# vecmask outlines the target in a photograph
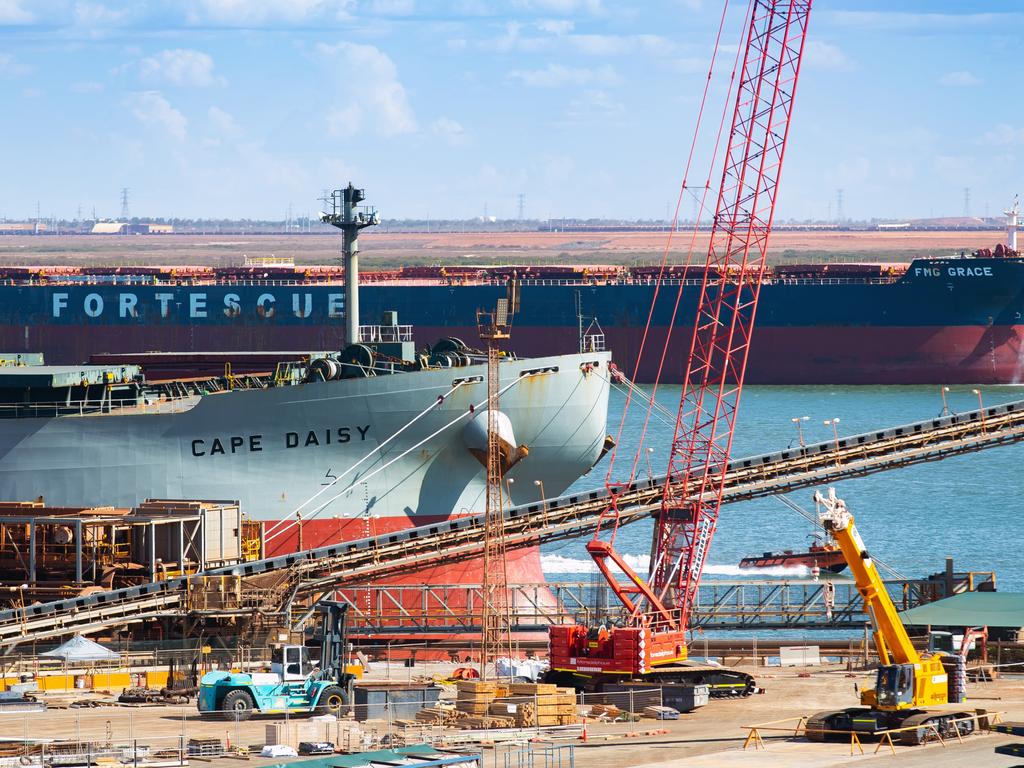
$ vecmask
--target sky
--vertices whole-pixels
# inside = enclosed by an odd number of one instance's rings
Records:
[[[322,190],[355,182],[387,218],[517,217],[520,197],[526,219],[571,217],[662,218],[674,206],[723,7],[721,0],[0,0],[0,143],[0,217],[54,216],[117,217],[122,187],[129,187],[132,216],[279,218],[318,211]],[[1024,111],[1017,93],[1024,13],[1022,0],[815,0],[777,209],[781,220],[837,217],[839,189],[845,219],[960,216],[969,187],[971,215],[997,214],[1019,192],[1024,148]],[[728,9],[707,125],[718,120],[747,2],[733,0]],[[706,176],[714,136],[701,135],[693,179]],[[695,209],[688,193],[680,215],[691,218]]]

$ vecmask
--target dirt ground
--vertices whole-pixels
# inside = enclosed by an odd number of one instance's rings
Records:
[[[775,669],[755,671],[766,692],[748,699],[714,701],[677,721],[645,721],[629,724],[588,723],[588,742],[575,741],[575,765],[597,768],[743,766],[747,768],[803,767],[820,768],[867,763],[873,766],[1010,766],[1014,760],[993,754],[994,746],[1015,740],[995,733],[970,737],[962,743],[933,744],[917,747],[897,747],[895,757],[885,748],[874,754],[875,744],[864,742],[865,755],[850,756],[849,743],[815,744],[777,732],[765,731],[765,750],[741,749],[747,731],[742,726],[799,717],[823,709],[856,704],[854,682],[862,685],[869,680],[865,674],[850,678],[842,668]],[[194,707],[153,706],[140,708],[56,709],[30,715],[0,714],[0,739],[51,738],[122,741],[134,738],[152,747],[174,747],[180,739],[209,738],[244,745],[264,743],[268,724],[280,723],[291,738],[312,739],[321,727],[327,737],[332,726],[293,718],[286,723],[272,718],[255,718],[239,724],[199,718]],[[969,686],[970,706],[1002,713],[1005,720],[1024,720],[1024,687],[1020,680],[1003,679],[995,682]],[[486,768],[505,766],[505,753],[523,746],[484,747]],[[238,765],[238,757],[206,760],[218,766]],[[643,731],[665,729],[668,733],[644,736]],[[396,669],[393,678],[403,679],[408,671]],[[273,761],[252,758],[253,765],[266,765]]]
[[[405,265],[444,264],[485,264],[596,263],[641,264],[659,263],[669,238],[665,232],[556,233],[542,232],[466,233],[392,233],[370,230],[360,237],[364,269],[383,268]],[[64,264],[86,265],[193,264],[231,265],[241,263],[243,256],[291,256],[301,264],[327,264],[339,262],[340,235],[159,235],[137,236],[0,236],[0,263],[23,265]],[[865,232],[780,230],[773,233],[769,258],[773,263],[827,260],[840,261],[908,261],[916,256],[942,255],[991,247],[1004,238],[1000,232],[926,231],[869,231]],[[673,235],[672,254],[686,254],[693,238],[686,232]],[[700,233],[692,245],[697,253],[707,249],[707,233]]]

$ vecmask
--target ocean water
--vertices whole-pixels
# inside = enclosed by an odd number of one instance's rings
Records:
[[[1024,494],[1024,443],[840,482],[835,489],[854,515],[866,545],[875,557],[909,577],[921,577],[944,570],[946,556],[953,556],[956,570],[996,571],[999,591],[1024,591]],[[810,417],[801,423],[807,443],[832,439],[832,428],[822,422],[838,417],[840,437],[933,417],[943,412],[940,387],[754,386],[744,389],[732,455],[736,458],[798,445],[794,418]],[[740,558],[770,550],[800,549],[811,543],[812,525],[774,497],[724,505],[708,557],[707,578],[737,576]],[[665,471],[673,427],[666,417],[652,417],[644,446],[638,446],[646,405],[635,399],[628,414],[614,470],[616,477],[628,477],[634,454],[641,449],[639,476],[647,476],[649,466],[656,475]],[[594,570],[582,540],[544,545],[541,555],[548,580],[578,580]],[[650,552],[651,524],[646,521],[621,528],[615,546],[644,573]],[[1024,398],[1024,387],[989,387],[980,389],[985,406]],[[951,411],[966,411],[979,406],[971,387],[953,387],[946,397]],[[609,463],[608,456],[569,492],[603,486]],[[613,389],[609,409],[609,432],[617,432],[626,397]],[[656,399],[674,416],[680,394],[679,386],[662,386]],[[789,494],[790,499],[813,514],[813,488]],[[757,576],[786,575],[790,573],[758,571]]]

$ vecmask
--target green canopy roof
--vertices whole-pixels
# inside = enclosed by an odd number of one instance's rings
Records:
[[[962,627],[982,626],[1018,628],[1024,627],[1024,593],[982,592],[967,592],[920,606],[901,612],[900,615],[905,624],[916,626],[939,626]]]

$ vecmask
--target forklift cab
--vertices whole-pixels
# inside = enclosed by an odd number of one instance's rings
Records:
[[[878,668],[875,693],[879,708],[890,710],[909,708],[913,705],[915,690],[914,664],[896,664],[882,667]]]
[[[282,682],[300,681],[306,678],[315,666],[310,658],[309,651],[305,646],[288,646],[273,648],[271,656],[271,671],[279,676]]]

